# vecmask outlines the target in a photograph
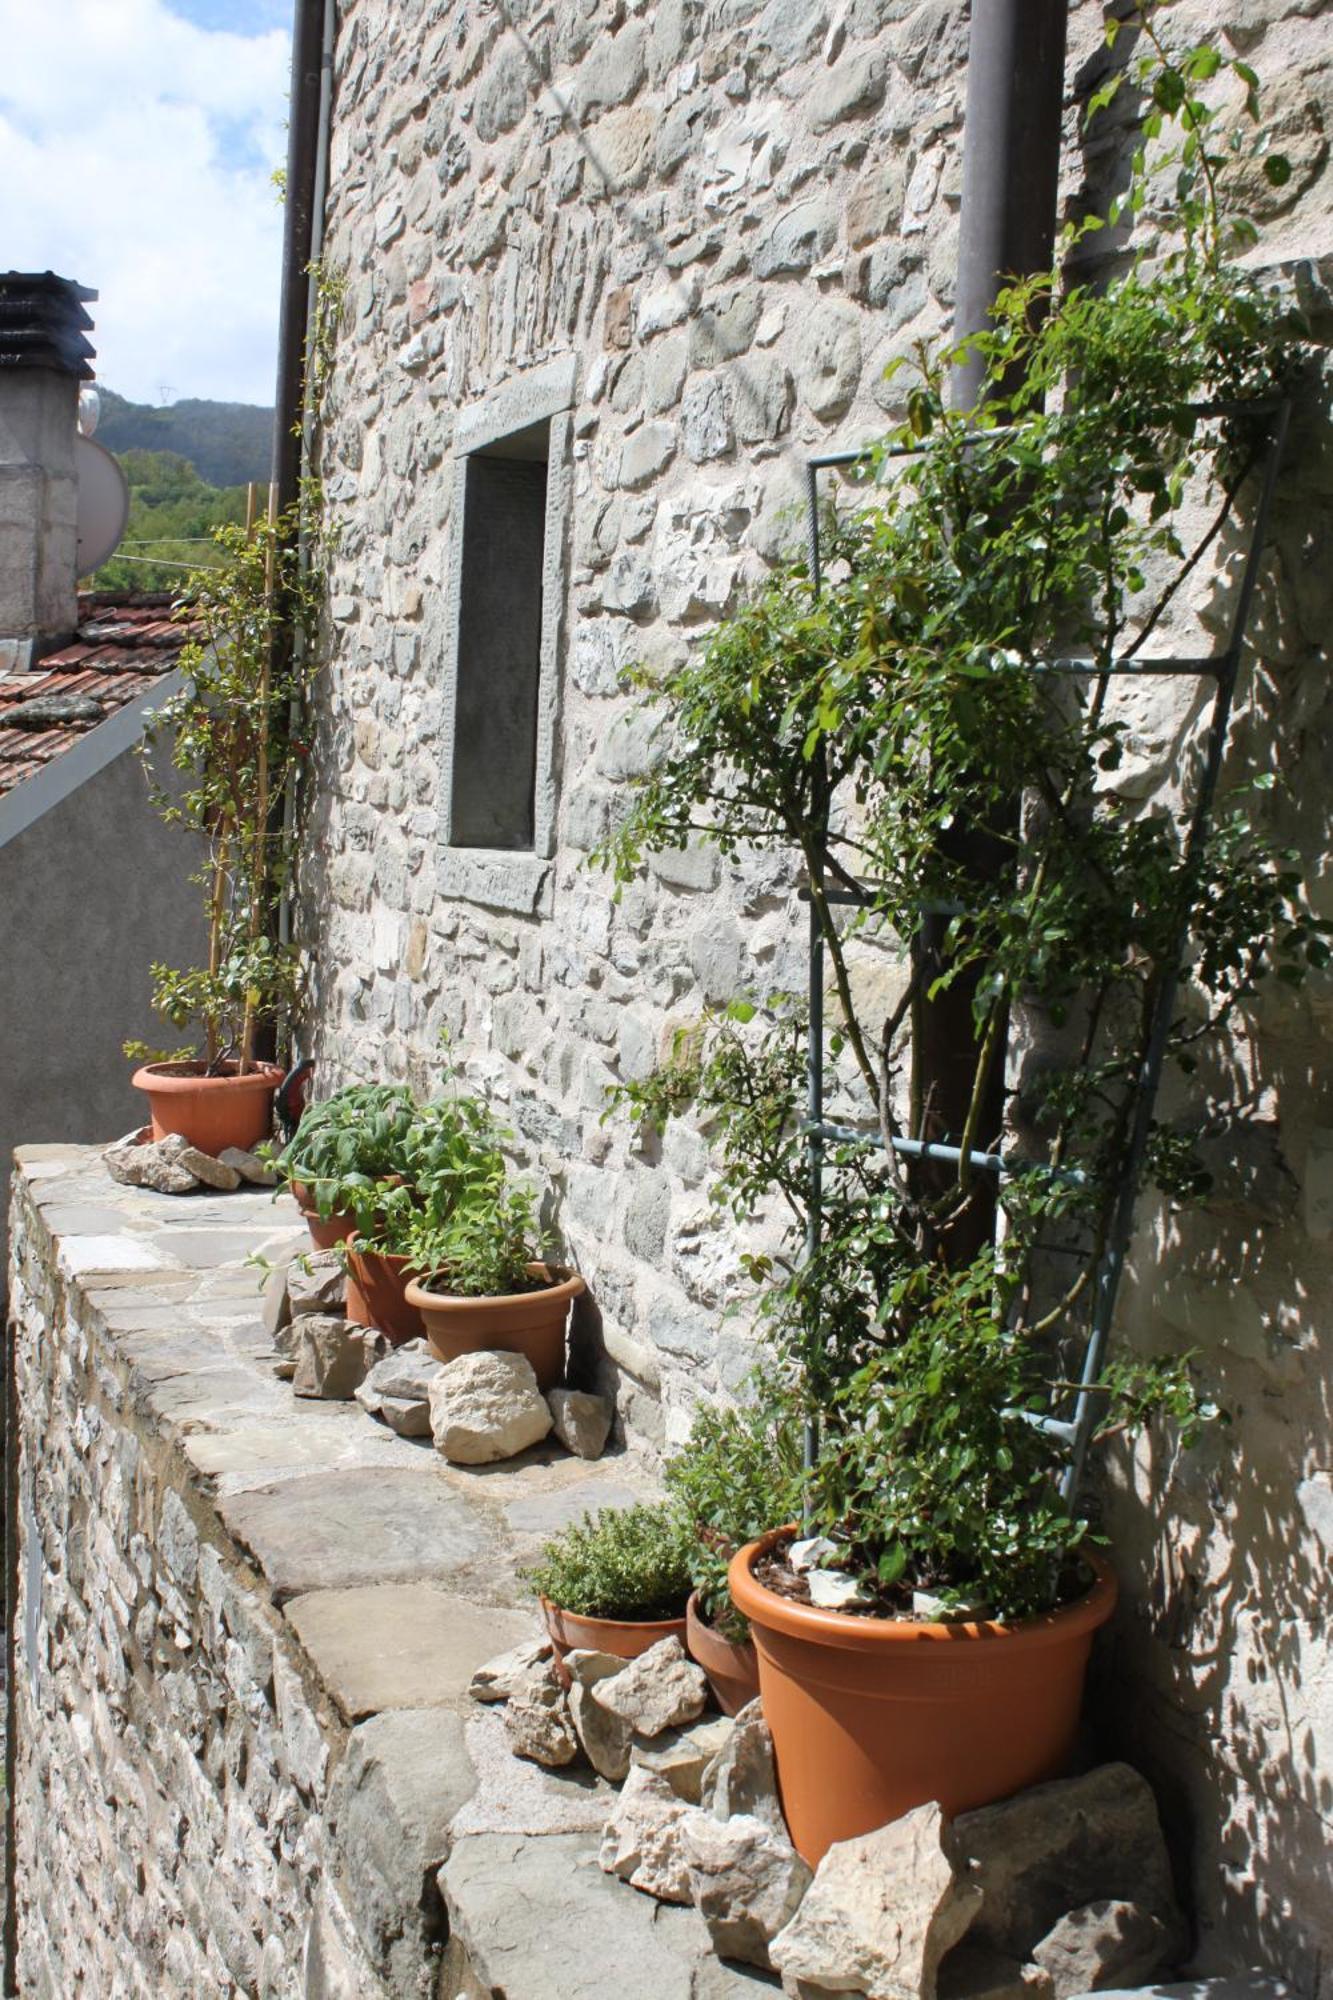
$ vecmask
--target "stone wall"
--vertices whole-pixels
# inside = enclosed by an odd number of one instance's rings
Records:
[[[705,1003],[804,983],[803,925],[782,860],[665,856],[617,904],[585,861],[654,743],[619,675],[631,663],[668,667],[799,534],[805,457],[873,438],[893,404],[885,363],[948,326],[957,244],[968,9],[954,0],[643,0],[466,7],[351,0],[340,11],[326,250],[349,293],[327,412],[324,475],[342,546],[334,565],[306,895],[319,984],[312,1032],[323,1084],[382,1073],[436,1085],[450,1058],[496,1093],[554,1191],[557,1219],[590,1283],[625,1426],[650,1441],[680,1436],[696,1398],[737,1389],[752,1362],[733,1234],[708,1208],[706,1139],[685,1120],[660,1143],[603,1114],[607,1085],[646,1074]],[[1259,1007],[1225,1070],[1202,1080],[1193,1116],[1239,1098],[1245,1118],[1217,1124],[1218,1196],[1195,1216],[1149,1215],[1140,1236],[1125,1329],[1155,1346],[1196,1345],[1233,1423],[1196,1455],[1119,1468],[1110,1497],[1126,1587],[1120,1662],[1103,1707],[1175,1799],[1179,1857],[1197,1892],[1205,1962],[1267,1956],[1313,1992],[1333,1946],[1327,1829],[1333,1770],[1328,1654],[1316,1583],[1333,1543],[1329,1331],[1333,1085],[1325,1055],[1330,997],[1319,985]],[[536,368],[573,360],[569,505],[556,686],[553,852],[461,895],[441,845],[441,710],[448,697],[460,437]],[[1321,345],[1300,402],[1237,734],[1282,776],[1274,818],[1327,895],[1330,722],[1324,647],[1332,602],[1319,525],[1333,482]],[[1333,41],[1323,0],[1180,0],[1171,32],[1219,28],[1265,79],[1266,118],[1295,171],[1284,189],[1249,188],[1262,236],[1252,258],[1310,310],[1317,343],[1329,339]],[[1102,7],[1073,5],[1062,201],[1101,200],[1122,177],[1128,127],[1084,147],[1077,108],[1101,75]],[[1136,694],[1133,749],[1142,796],[1176,778],[1190,714],[1159,688]],[[1195,642],[1217,630],[1215,579],[1201,575],[1187,610]]]

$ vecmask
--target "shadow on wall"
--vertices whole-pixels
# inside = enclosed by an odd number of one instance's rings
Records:
[[[1162,1205],[1142,1223],[1123,1317],[1129,1341],[1148,1352],[1196,1350],[1200,1377],[1225,1414],[1191,1454],[1157,1435],[1117,1452],[1108,1472],[1105,1509],[1126,1592],[1114,1646],[1103,1663],[1097,1698],[1113,1744],[1152,1778],[1199,1923],[1199,1966],[1263,1962],[1311,1995],[1327,1992],[1333,1956],[1333,1658],[1328,1597],[1333,1541],[1333,1331],[1325,1307],[1333,1292],[1333,1067],[1327,1055],[1333,1000],[1328,974],[1313,974],[1299,991],[1267,982],[1187,1087],[1162,1105],[1164,1118],[1203,1135],[1202,1152],[1215,1180],[1207,1200],[1188,1210]],[[1317,554],[1314,524],[1327,506],[1330,387],[1317,367],[1300,393],[1251,640],[1233,738],[1238,763],[1275,776],[1263,809],[1275,844],[1289,848],[1328,913],[1333,809],[1323,776],[1333,762],[1333,704],[1319,643],[1333,620],[1333,574]],[[1247,528],[1242,516],[1201,621],[1215,634],[1223,629]],[[1188,783],[1183,732],[1171,768]]]

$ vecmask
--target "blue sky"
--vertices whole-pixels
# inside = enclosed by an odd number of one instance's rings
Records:
[[[291,0],[0,0],[0,185],[6,189],[2,257],[6,268],[51,269],[97,289],[95,344],[99,380],[136,400],[156,402],[198,395],[269,404],[273,395],[282,215],[270,177],[285,162]]]

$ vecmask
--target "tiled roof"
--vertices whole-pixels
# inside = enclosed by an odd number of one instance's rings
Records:
[[[43,654],[32,666],[0,671],[0,797],[59,756],[78,739],[174,669],[190,636],[189,627],[173,620],[170,595],[89,594],[79,598],[79,624],[74,637],[56,651]]]

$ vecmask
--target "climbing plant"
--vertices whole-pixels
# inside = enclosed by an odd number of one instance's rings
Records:
[[[1261,799],[1272,774],[1235,772],[1204,839],[1174,794],[1143,803],[1121,781],[1128,735],[1111,668],[1145,664],[1204,559],[1245,514],[1274,399],[1289,390],[1299,359],[1294,327],[1232,258],[1253,231],[1225,208],[1228,177],[1261,128],[1255,74],[1208,43],[1170,52],[1152,7],[1134,14],[1142,51],[1093,95],[1092,119],[1131,81],[1148,105],[1128,192],[1117,209],[1066,229],[1055,268],[1002,290],[990,326],[964,345],[982,361],[984,394],[975,412],[950,408],[947,386],[963,348],[920,349],[901,364],[904,419],[863,462],[859,504],[826,517],[823,588],[800,561],[782,569],[683,666],[644,694],[669,717],[669,746],[598,859],[627,883],[646,854],[701,839],[731,857],[762,844],[798,852],[828,961],[836,1020],[823,1090],[854,1139],[829,1143],[813,1236],[803,1114],[809,1033],[801,1004],[736,1002],[671,1070],[621,1093],[641,1115],[664,1118],[693,1092],[716,1128],[722,1166],[714,1197],[741,1218],[778,1203],[791,1224],[785,1245],[749,1258],[772,1332],[798,1365],[824,1438],[811,1511],[869,1600],[891,1607],[916,1586],[1019,1614],[1049,1603],[1087,1525],[1058,1494],[1059,1442],[1035,1420],[1068,1415],[1067,1348],[1127,1173],[1184,1199],[1206,1180],[1187,1138],[1158,1123],[1142,1163],[1129,1154],[1136,1093],[1161,995],[1185,972],[1169,1054],[1186,1069],[1271,975],[1290,980],[1328,961],[1327,929],[1310,914],[1293,861],[1265,840]],[[921,1010],[964,974],[974,975],[974,1060],[955,1168],[917,1174],[895,1144],[930,1131],[929,1083],[917,1059]],[[1191,1433],[1201,1415],[1187,1360],[1117,1367],[1103,1382],[1108,1425],[1164,1410]],[[1175,235],[1099,284],[1063,278],[1071,251],[1166,192]],[[1014,1015],[1039,1023],[1063,1050],[1005,1089],[1001,1123],[984,1123]],[[959,1256],[982,1182],[968,1156],[1014,1146],[994,1239]],[[856,965],[868,950],[898,956],[903,976],[892,1004],[865,1005]],[[925,910],[949,917],[943,959],[908,952]],[[1085,663],[1077,678],[1051,671],[1069,656]]]

